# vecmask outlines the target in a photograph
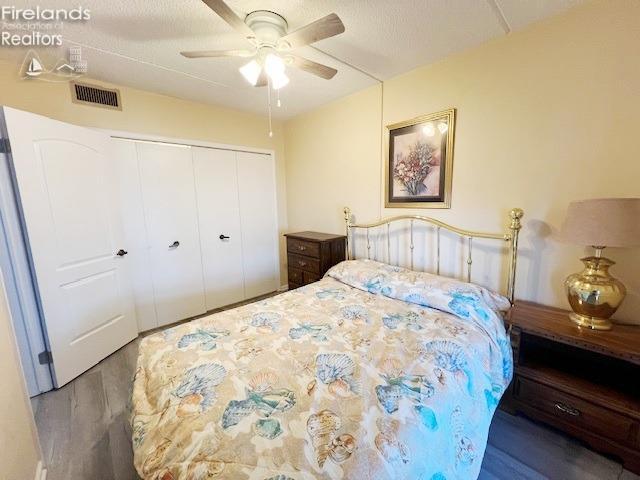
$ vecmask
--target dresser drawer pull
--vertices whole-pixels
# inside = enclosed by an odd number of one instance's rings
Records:
[[[558,410],[571,416],[577,417],[581,414],[580,410],[577,409],[560,402],[556,402],[554,407]]]
[[[300,261],[299,259],[298,264],[301,267],[303,267],[307,265],[307,262],[303,261]]]
[[[298,250],[303,251],[307,250],[305,249],[307,248],[303,245],[299,245],[297,246]]]

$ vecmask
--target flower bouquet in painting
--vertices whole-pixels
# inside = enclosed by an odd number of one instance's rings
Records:
[[[414,196],[419,195],[425,188],[424,182],[428,175],[431,168],[431,163],[433,159],[432,148],[427,144],[417,140],[409,149],[408,154],[399,153],[393,167],[393,176],[403,184],[408,194]]]

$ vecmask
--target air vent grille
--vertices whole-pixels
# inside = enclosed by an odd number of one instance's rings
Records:
[[[93,85],[71,82],[72,98],[75,103],[97,106],[105,108],[121,110],[120,94],[118,90],[114,89],[109,89]]]

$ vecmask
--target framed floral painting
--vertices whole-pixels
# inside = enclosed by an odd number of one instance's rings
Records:
[[[388,142],[386,170],[386,190],[385,207],[390,208],[398,207],[429,208],[450,208],[451,200],[454,135],[455,129],[455,108],[443,111],[388,126]]]

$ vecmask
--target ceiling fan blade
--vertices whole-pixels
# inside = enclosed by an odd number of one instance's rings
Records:
[[[286,35],[281,38],[281,42],[286,42],[292,48],[308,45],[323,39],[338,35],[344,32],[345,28],[340,18],[334,12],[328,15]]]
[[[183,57],[190,58],[198,58],[221,57],[249,57],[254,56],[255,52],[248,50],[206,50],[204,51],[188,51],[180,52]]]
[[[292,58],[292,65],[302,70],[320,77],[328,80],[333,78],[336,74],[337,70],[333,68],[298,56],[292,55],[287,55],[287,58]]]
[[[248,27],[242,19],[236,15],[230,7],[222,0],[204,0],[202,1],[227,23],[237,31],[247,38],[255,37],[255,34],[252,29]]]

